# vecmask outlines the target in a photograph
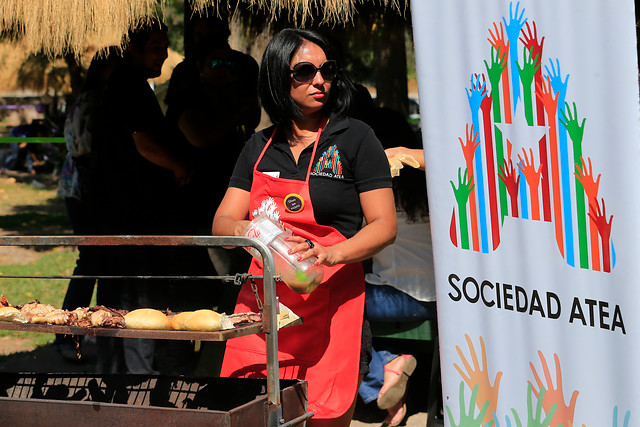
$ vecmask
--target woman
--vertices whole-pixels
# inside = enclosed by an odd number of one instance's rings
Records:
[[[228,190],[216,213],[213,224],[213,235],[242,235],[250,219],[262,212],[267,212],[295,234],[289,239],[297,244],[291,249],[302,260],[315,256],[325,269],[324,281],[312,294],[298,295],[281,282],[277,282],[277,293],[282,303],[304,318],[304,324],[279,331],[280,378],[299,378],[309,381],[309,410],[316,414],[308,425],[349,425],[353,412],[359,380],[368,370],[367,349],[370,345],[370,333],[366,325],[363,346],[364,278],[361,262],[394,241],[396,229],[396,220],[389,168],[383,149],[370,128],[361,122],[343,117],[350,105],[352,84],[337,63],[334,51],[322,36],[310,30],[286,29],[274,36],[264,52],[259,76],[259,93],[262,104],[274,125],[252,136],[238,159]],[[265,345],[263,336],[252,335],[228,341],[222,371],[223,376],[263,376],[265,371]],[[255,297],[246,283],[239,296],[236,312],[257,310]],[[250,269],[254,275],[262,275],[261,266],[254,260]],[[298,203],[284,205],[287,198],[295,199]],[[301,209],[286,210],[294,204]]]
[[[373,257],[371,271],[366,273],[366,305],[368,318],[374,325],[387,322],[412,322],[424,320],[436,320],[436,295],[426,183],[424,171],[424,155],[420,142],[403,116],[396,111],[384,108],[374,108],[362,119],[371,125],[389,157],[400,154],[409,154],[419,162],[419,168],[403,167],[398,176],[393,178],[393,189],[397,212],[397,236],[395,242]],[[373,344],[370,369],[359,389],[359,393],[365,403],[377,401],[377,407],[389,411],[383,425],[394,426],[401,424],[407,413],[405,402],[407,383],[416,366],[416,360],[412,355],[404,354],[389,341],[382,340]],[[407,146],[395,146],[400,142]]]

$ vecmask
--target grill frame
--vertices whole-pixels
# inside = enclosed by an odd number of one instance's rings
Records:
[[[260,419],[266,420],[263,425],[270,427],[294,425],[312,417],[313,413],[306,413],[307,382],[301,381],[291,386],[292,390],[285,393],[280,389],[278,351],[277,298],[275,292],[275,269],[273,256],[265,244],[254,238],[239,236],[153,236],[116,235],[110,236],[0,236],[0,246],[54,247],[59,246],[149,246],[254,247],[262,256],[264,296],[262,318],[260,329],[242,330],[243,334],[265,332],[267,361],[266,395],[232,410],[214,415],[209,414],[209,422],[223,426],[239,426],[254,425]],[[112,403],[101,403],[73,402],[43,399],[12,398],[0,396],[0,410],[3,419],[7,419],[5,413],[14,413],[19,424],[26,422],[25,413],[35,414],[38,425],[47,425],[46,422],[53,421],[58,426],[61,419],[50,414],[64,413],[64,423],[69,422],[70,418],[98,423],[98,414],[110,413]],[[0,321],[0,329],[15,329],[57,333],[69,333],[81,335],[114,334],[109,336],[168,339],[196,339],[216,341],[226,340],[231,337],[220,333],[169,331],[139,331],[122,329],[92,328],[77,328],[74,333],[57,329],[72,328],[67,326],[41,325],[23,325]],[[147,425],[156,422],[160,425],[169,425],[170,408],[148,407],[118,404],[113,411],[113,417],[127,412],[127,425]],[[294,396],[304,402],[302,413],[298,413],[287,423],[283,417],[283,397]],[[198,424],[208,417],[203,411],[195,411],[193,423]],[[185,424],[185,409],[179,409],[176,421]],[[239,424],[235,420],[253,420],[252,424]],[[114,425],[113,418],[105,417],[105,424]],[[237,276],[220,276],[228,280],[237,281]],[[201,335],[203,338],[189,338],[192,334]],[[137,419],[145,419],[144,424],[137,424]],[[156,414],[168,412],[165,416],[159,415],[156,421]],[[213,334],[206,337],[200,334]]]

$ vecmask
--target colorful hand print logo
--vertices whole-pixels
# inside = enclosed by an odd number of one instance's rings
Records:
[[[525,10],[511,4],[508,17],[488,29],[489,59],[484,61],[488,83],[484,73],[471,75],[470,87],[466,89],[472,122],[466,125],[465,138],[458,138],[465,161],[465,169],[457,168],[457,183],[451,182],[457,206],[453,207],[450,226],[450,241],[458,248],[486,253],[500,245],[501,227],[505,216],[552,223],[558,249],[570,266],[610,273],[615,264],[615,251],[611,240],[612,214],[607,218],[605,202],[598,194],[601,174],[594,175],[591,157],[584,158],[582,146],[586,118],[579,119],[576,103],[565,101],[570,74],[562,75],[559,59],[551,60],[543,67],[543,49],[545,38],[539,38],[536,23],[524,18]],[[516,141],[506,135],[514,125],[519,128]]]
[[[338,150],[336,145],[333,145],[326,150],[320,157],[313,170],[314,173],[327,172],[331,173],[337,177],[342,176],[342,163],[341,163],[339,150]]]
[[[455,346],[462,366],[457,363],[452,364],[463,380],[459,384],[459,414],[454,415],[449,404],[445,406],[449,424],[456,427],[497,427],[504,426],[511,427],[534,426],[539,427],[586,426],[575,421],[576,404],[580,393],[577,389],[573,391],[567,404],[566,396],[560,361],[558,354],[554,354],[555,373],[548,364],[542,351],[537,351],[540,361],[544,378],[540,377],[532,360],[529,364],[535,383],[531,380],[527,381],[526,418],[524,418],[524,411],[520,407],[520,413],[513,407],[510,414],[502,414],[498,412],[501,380],[504,371],[497,371],[492,384],[485,342],[482,336],[479,337],[480,349],[480,358],[470,336],[465,334],[469,357],[468,359],[459,344]],[[628,427],[631,414],[630,410],[625,412],[622,424],[618,424],[618,406],[614,406],[613,411],[612,427]],[[471,393],[468,403],[465,397],[465,383]],[[503,417],[505,422],[501,424]]]

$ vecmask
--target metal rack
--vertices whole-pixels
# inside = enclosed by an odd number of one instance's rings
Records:
[[[130,338],[177,339],[190,340],[221,341],[239,336],[261,332],[265,332],[267,363],[267,393],[268,413],[266,417],[268,427],[281,427],[295,425],[312,417],[314,413],[308,413],[287,422],[283,418],[279,375],[277,299],[275,289],[275,269],[273,257],[266,245],[254,238],[231,236],[128,236],[0,236],[0,246],[155,246],[187,246],[210,247],[218,246],[231,247],[255,247],[261,255],[263,262],[263,276],[253,278],[263,278],[264,297],[261,323],[239,327],[234,330],[213,332],[153,331],[101,328],[83,328],[67,326],[20,324],[0,321],[0,329],[7,329],[81,335],[97,335]],[[194,276],[189,278],[215,278],[238,281],[252,276],[245,275],[225,276]],[[37,278],[56,278],[60,279],[89,276],[14,276],[0,275],[0,278],[28,277]],[[187,278],[186,276],[173,276],[161,278]],[[90,276],[98,279],[106,276]],[[126,276],[128,277],[143,278],[139,276]]]

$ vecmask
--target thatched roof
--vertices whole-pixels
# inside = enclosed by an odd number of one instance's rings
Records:
[[[50,56],[69,53],[80,56],[86,47],[98,39],[103,46],[118,44],[129,29],[144,18],[155,16],[161,11],[168,0],[0,0],[0,32],[11,35],[28,53],[41,51]],[[404,0],[184,0],[191,3],[193,10],[198,11],[208,7],[231,9],[240,8],[259,10],[274,20],[285,17],[296,24],[303,25],[313,16],[320,17],[324,23],[342,23],[352,20],[357,3],[374,3],[399,9]]]
[[[26,51],[33,52],[41,51],[51,56],[69,51],[78,56],[82,53],[86,46],[91,44],[93,40],[100,40],[105,46],[120,43],[122,37],[136,21],[153,13],[157,0],[3,0],[0,3],[0,31],[11,34],[22,46]]]

